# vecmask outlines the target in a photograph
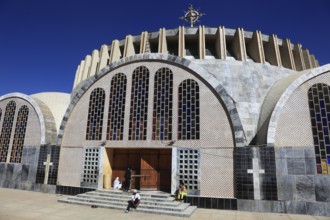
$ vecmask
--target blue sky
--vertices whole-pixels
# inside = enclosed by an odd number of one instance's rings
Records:
[[[125,1],[103,0],[0,0],[0,96],[12,92],[19,92],[27,94],[32,94],[40,92],[71,92],[76,69],[81,60],[94,49],[99,49],[102,44],[109,44],[115,39],[122,40],[127,34],[138,35],[143,31],[156,31],[160,28],[172,29],[184,24],[182,20],[177,19],[187,10],[190,3],[206,14],[197,25],[204,25],[210,27],[224,26],[228,28],[235,28],[240,27],[248,31],[260,30],[264,34],[275,34],[280,38],[289,38],[292,43],[300,43],[317,57],[321,66],[330,62],[330,0],[279,0],[275,1],[257,0],[238,0],[234,1],[210,0],[169,0],[165,1],[149,0],[129,0]]]

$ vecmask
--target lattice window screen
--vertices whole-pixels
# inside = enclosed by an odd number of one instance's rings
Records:
[[[100,149],[98,148],[87,147],[85,148],[84,149],[84,155],[83,168],[82,181],[82,185],[91,185],[89,186],[97,185],[98,179],[99,163]]]
[[[190,193],[198,192],[200,189],[199,177],[200,175],[200,150],[198,149],[178,149],[178,169],[177,167],[179,178],[179,182],[183,181],[182,182],[186,185],[189,192]]]
[[[110,95],[109,102],[108,120],[107,131],[107,140],[123,140],[124,123],[125,113],[125,102],[127,82],[126,76],[122,73],[119,73],[115,75],[111,81]]]
[[[15,131],[14,135],[14,139],[12,148],[10,162],[13,163],[20,163],[21,161],[22,154],[25,136],[27,123],[28,120],[29,108],[25,105],[19,109],[17,119]]]
[[[129,140],[147,140],[147,121],[148,111],[149,77],[149,71],[145,66],[140,66],[134,70],[132,77],[132,88],[131,92],[130,111],[129,135]]]
[[[102,136],[103,120],[104,113],[105,93],[103,89],[101,88],[97,88],[92,91],[90,97],[88,115],[87,125],[86,132],[86,140],[101,140]]]
[[[3,123],[0,138],[0,162],[6,162],[6,160],[8,152],[10,140],[11,137],[12,127],[14,119],[16,107],[16,103],[14,101],[10,101],[7,105],[6,108]]]
[[[173,108],[172,110],[173,102],[173,74],[171,70],[167,68],[162,68],[157,71],[155,75],[154,88],[153,113],[153,127],[152,140],[172,140],[172,118]]]

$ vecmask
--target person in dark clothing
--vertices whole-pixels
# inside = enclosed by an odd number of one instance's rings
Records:
[[[131,177],[131,170],[129,166],[126,170],[125,175],[125,189],[123,190],[128,191],[130,189]]]
[[[133,192],[131,199],[131,200],[128,201],[128,205],[126,211],[124,212],[128,213],[130,210],[130,208],[134,208],[136,209],[140,202],[141,198],[136,189],[134,189]]]

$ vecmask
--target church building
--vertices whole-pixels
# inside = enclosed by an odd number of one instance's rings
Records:
[[[142,190],[155,190],[174,194],[181,180],[188,186],[187,202],[205,208],[218,208],[247,211],[291,213],[330,216],[330,64],[320,66],[315,56],[299,44],[257,31],[246,31],[241,28],[233,29],[222,27],[180,27],[173,29],[162,28],[153,32],[144,31],[139,35],[127,35],[124,39],[112,41],[91,52],[78,65],[71,94],[55,93],[42,93],[31,95],[19,93],[4,94],[0,98],[0,187],[66,194],[76,194],[92,190],[107,188],[117,176],[123,181],[126,167],[133,169],[132,188]]]

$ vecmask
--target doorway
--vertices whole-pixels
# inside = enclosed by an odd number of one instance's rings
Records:
[[[113,149],[112,174],[112,183],[116,177],[119,177],[121,181],[124,181],[125,170],[129,167],[132,169],[132,179],[131,188],[142,190],[157,190],[167,192],[171,192],[171,175],[172,153],[172,149]]]

